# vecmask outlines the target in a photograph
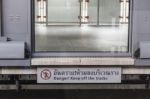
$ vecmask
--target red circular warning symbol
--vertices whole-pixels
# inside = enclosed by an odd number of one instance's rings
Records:
[[[41,78],[45,80],[49,80],[51,78],[51,74],[50,70],[46,69],[45,68],[42,72],[41,70]]]

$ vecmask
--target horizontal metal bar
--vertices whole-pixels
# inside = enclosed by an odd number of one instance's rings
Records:
[[[34,58],[31,60],[31,64],[34,65],[134,65],[134,59],[130,58],[107,58],[91,57],[84,58],[80,57],[65,57],[61,58],[57,57],[52,58],[54,57],[50,58]]]
[[[21,59],[16,60],[12,60],[8,59],[10,60],[0,60],[0,67],[8,67],[6,66],[10,67],[13,66],[11,67],[17,66],[21,67],[26,66],[30,66],[30,59],[21,60]]]
[[[36,52],[38,53],[33,53],[33,56],[36,57],[57,57],[55,56],[60,57],[93,57],[91,56],[96,57],[131,57],[131,53],[120,53],[122,52],[118,53],[120,52],[116,53],[112,53],[108,52],[104,53],[96,52],[92,53],[94,52],[66,52],[68,53],[64,52],[59,52],[61,53],[55,52],[43,52],[45,53],[41,52]]]
[[[16,85],[0,85],[0,90],[16,90],[17,89]]]
[[[122,74],[132,74],[130,75],[135,74],[148,74],[149,76],[150,72],[150,68],[146,67],[136,67],[132,68],[123,68],[122,70]]]
[[[13,68],[1,68],[0,70],[0,74],[8,75],[6,74],[11,75],[11,74],[26,75],[36,75],[37,73],[37,68],[31,68],[29,69],[25,68],[21,68],[23,69],[19,68],[18,69],[16,68],[17,69]],[[130,67],[122,67],[122,74],[132,74],[130,75],[135,74],[148,74],[149,76],[150,72],[150,68],[148,67],[132,67],[128,66]],[[46,67],[49,68],[51,67]],[[105,67],[104,65],[103,67]],[[63,68],[62,66],[61,68]]]
[[[27,68],[22,69],[8,68],[3,68],[1,69],[0,70],[0,74],[8,75],[12,75],[10,74],[15,75],[30,75],[35,74],[36,76],[37,72],[36,68],[34,69],[25,69]]]

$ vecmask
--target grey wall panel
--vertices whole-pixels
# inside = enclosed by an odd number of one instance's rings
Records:
[[[4,36],[8,37],[9,38],[11,39],[9,40],[16,41],[22,41],[26,42],[26,43],[28,47],[29,50],[30,48],[30,46],[31,42],[30,44],[31,29],[30,14],[31,16],[30,12],[31,8],[30,10],[30,2],[32,1],[28,0],[3,0],[3,26]]]
[[[134,10],[138,11],[141,10],[145,10],[143,11],[148,10],[149,10],[150,6],[149,7],[150,0],[133,0],[134,4]]]
[[[140,42],[140,58],[150,58],[150,41],[148,42],[149,41],[145,42],[147,41],[143,42]]]
[[[24,59],[25,57],[25,46],[24,42],[0,42],[0,59]]]
[[[2,8],[2,0],[0,0],[0,37],[1,35],[1,17],[2,19],[1,15],[2,16],[1,12]]]
[[[5,37],[0,37],[0,42],[7,42],[7,38]]]
[[[135,52],[139,47],[140,49],[140,44],[141,42],[150,41],[150,26],[149,28],[150,24],[150,8],[149,3],[150,5],[150,0],[133,0],[133,14],[132,19],[133,17],[132,22],[132,50],[133,54],[132,54],[133,56]],[[136,65],[144,66],[145,65],[150,65],[150,61],[149,63],[150,60],[148,59],[144,60],[146,59],[139,59],[135,60]],[[140,53],[143,54],[145,53]]]
[[[133,37],[132,42],[133,40],[133,53],[138,47],[139,49],[139,45],[140,41],[150,41],[150,27],[149,29],[150,23],[150,8],[149,3],[150,5],[150,0],[133,0],[133,15],[132,28],[133,32],[132,30]]]
[[[31,50],[31,3],[30,5],[31,0],[3,0],[2,4],[3,6],[2,11],[3,21],[2,19],[3,25],[3,35],[6,37],[2,39],[0,40],[4,41],[6,40],[5,38],[10,38],[8,39],[12,41],[10,42],[25,42],[29,51]],[[0,60],[0,66],[30,66],[30,59],[27,59],[27,57],[23,59],[20,59],[20,56],[16,56],[19,54],[17,53],[18,54],[14,56],[10,59],[6,59],[2,57]],[[0,50],[5,52],[5,54],[3,53],[4,56],[10,55],[7,52],[7,48],[4,49],[4,46],[3,49],[4,50]],[[18,49],[21,49],[19,48],[13,51],[17,52]],[[8,47],[13,47],[13,44]],[[19,55],[24,55],[24,52],[21,54]],[[25,56],[21,56],[22,58]],[[24,51],[23,49],[22,51]]]

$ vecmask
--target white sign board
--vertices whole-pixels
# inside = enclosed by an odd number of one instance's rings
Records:
[[[121,83],[121,68],[38,68],[37,71],[37,83]]]

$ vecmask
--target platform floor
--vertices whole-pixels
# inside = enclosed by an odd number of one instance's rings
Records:
[[[36,24],[35,29],[35,50],[38,51],[122,51],[124,52],[128,50],[128,25],[112,26],[102,26],[98,27],[94,26],[47,26],[43,24]]]

